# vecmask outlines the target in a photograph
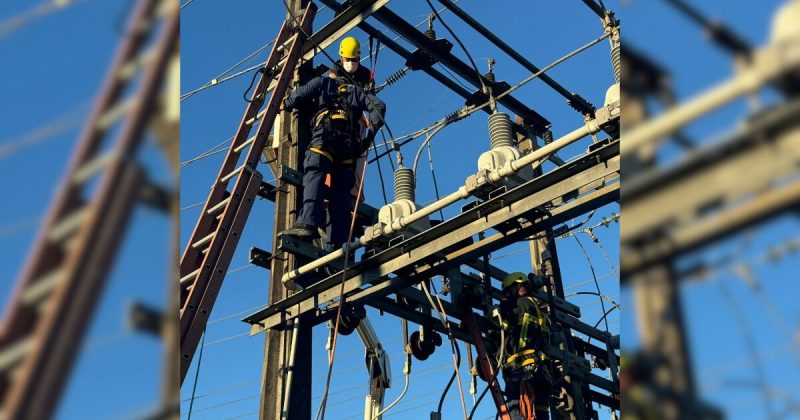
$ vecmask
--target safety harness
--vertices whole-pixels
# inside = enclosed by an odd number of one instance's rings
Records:
[[[314,117],[312,129],[316,130],[321,126],[326,136],[336,128],[340,129],[348,133],[351,137],[352,142],[356,140],[358,120],[353,115],[352,109],[346,101],[346,96],[349,90],[349,86],[342,78],[337,75],[336,79],[338,83],[337,94],[331,103],[323,104],[323,106]],[[313,145],[308,149],[323,156],[333,163],[337,161],[331,151],[327,150],[320,145]],[[341,161],[340,163],[347,164],[353,164],[354,160],[350,158]]]

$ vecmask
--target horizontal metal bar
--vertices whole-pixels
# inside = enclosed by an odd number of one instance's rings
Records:
[[[379,21],[419,48],[434,57],[441,63],[478,89],[484,84],[490,85],[489,81],[481,75],[476,73],[474,69],[464,62],[447,51],[437,48],[434,42],[429,39],[421,32],[392,11],[387,6],[376,11],[373,16]],[[498,101],[516,114],[521,116],[539,132],[545,131],[551,124],[547,119],[518,100],[511,95],[507,95]]]
[[[345,282],[346,293],[351,293],[365,284],[372,283],[408,265],[422,260],[476,233],[491,228],[494,224],[515,220],[521,215],[536,209],[551,200],[609,173],[618,171],[619,159],[615,155],[619,145],[615,142],[567,165],[526,183],[464,213],[361,262],[362,268]],[[247,322],[256,323],[276,313],[293,308],[302,301],[300,312],[338,296],[338,290],[331,289],[341,281],[340,277],[332,276],[247,318]],[[547,220],[558,222],[554,215],[566,213],[571,209],[570,203],[539,216],[536,223],[544,227]],[[606,200],[618,198],[618,185],[604,187],[601,194]],[[430,268],[452,266],[452,261],[437,262]],[[390,293],[404,287],[392,287],[392,292],[383,284],[384,293]],[[487,209],[499,202],[502,206],[491,211]],[[578,209],[578,199],[573,207]],[[421,275],[419,269],[415,275]]]

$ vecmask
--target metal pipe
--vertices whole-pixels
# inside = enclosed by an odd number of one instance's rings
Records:
[[[294,365],[295,361],[297,339],[299,330],[300,318],[298,317],[294,319],[290,350],[290,359],[287,367],[287,371],[283,404],[281,418],[283,420],[288,420],[288,416],[290,399]]]
[[[595,120],[588,120],[584,125],[553,142],[542,147],[519,159],[512,161],[505,165],[489,173],[488,178],[490,182],[498,182],[503,178],[516,172],[525,167],[547,158],[547,156],[568,145],[588,135],[597,133],[601,129]]]
[[[786,56],[782,62],[776,62],[776,57],[767,50],[764,56],[756,59],[752,66],[735,77],[714,87],[679,106],[675,107],[647,123],[641,124],[625,133],[625,140],[620,145],[620,154],[625,155],[633,152],[649,143],[653,143],[717,108],[741,96],[755,91],[774,78],[788,71],[798,68],[800,62],[797,58]]]
[[[600,128],[596,121],[592,119],[587,121],[583,126],[521,158],[511,162],[489,174],[489,180],[495,182],[518,171],[522,168],[542,159],[562,148],[588,135],[599,132]],[[405,228],[411,224],[428,216],[435,212],[469,196],[469,191],[466,185],[462,185],[458,190],[405,217],[401,217],[383,227],[382,234],[388,236]],[[343,257],[345,247],[350,246],[351,251],[365,245],[375,238],[364,235],[353,242],[320,258],[287,273],[280,280],[288,287],[294,290],[300,289],[293,280],[301,276],[324,266]]]

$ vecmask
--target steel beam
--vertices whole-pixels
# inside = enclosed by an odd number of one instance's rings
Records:
[[[540,71],[538,67],[525,57],[519,53],[492,32],[450,0],[437,0],[441,3],[449,10],[504,52],[532,73],[536,73]],[[538,78],[553,89],[567,100],[570,105],[583,114],[593,116],[595,108],[591,103],[578,95],[569,91],[547,74],[542,74]]]
[[[516,240],[524,233],[560,222],[567,216],[584,209],[587,202],[598,207],[618,198],[618,183],[605,187],[597,192],[536,215],[532,222],[521,223],[520,227],[500,234],[505,240],[497,240],[496,235],[448,254],[445,261],[438,258],[431,260],[430,256],[447,248],[462,240],[494,226],[516,220],[525,215],[530,216],[544,205],[582,186],[619,172],[618,146],[615,142],[565,166],[533,180],[467,211],[458,216],[382,252],[354,266],[349,279],[345,281],[345,293],[351,303],[359,294],[357,289],[366,284],[375,283],[384,278],[390,273],[400,271],[412,264],[423,264],[427,268],[418,267],[403,287],[389,287],[393,280],[386,281],[367,290],[383,289],[383,293],[387,294],[406,287],[423,274],[434,275],[431,271],[440,271],[476,258],[480,251],[490,252],[507,244],[509,238]],[[301,314],[338,296],[340,275],[334,275],[309,287],[304,290],[249,317],[245,321],[255,324],[262,323],[267,328],[277,325],[286,314],[297,315],[297,303]],[[479,249],[492,243],[487,249]],[[461,253],[461,259],[454,258]]]
[[[484,77],[479,75],[468,65],[448,52],[441,51],[422,33],[386,7],[374,12],[373,17],[377,19],[416,46],[430,54],[441,63],[472,84],[479,89],[481,85],[479,77],[487,84],[490,84]],[[511,95],[507,95],[499,101],[513,112],[525,117],[526,121],[539,132],[544,132],[550,126],[550,122],[535,111],[529,108]],[[407,60],[411,58],[411,53],[401,47],[369,24],[362,22],[357,26],[375,38],[381,38],[381,42]],[[456,83],[432,68],[425,68],[424,71],[459,94],[467,99],[472,98],[472,92],[467,91]],[[321,0],[321,2],[335,11],[342,10],[342,5],[335,0]]]

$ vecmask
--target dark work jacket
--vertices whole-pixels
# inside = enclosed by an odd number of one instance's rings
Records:
[[[339,159],[348,159],[356,157],[362,149],[361,139],[355,138],[355,127],[363,112],[368,112],[371,130],[377,130],[383,126],[383,120],[386,110],[385,103],[373,94],[366,91],[362,88],[349,84],[341,78],[332,78],[328,73],[313,79],[299,87],[284,100],[286,109],[316,107],[317,111],[312,120],[312,124],[318,120],[317,115],[326,110],[343,109],[349,113],[349,124],[319,124],[312,128],[311,147],[321,147]],[[346,93],[340,94],[338,90],[340,84],[346,86]]]

